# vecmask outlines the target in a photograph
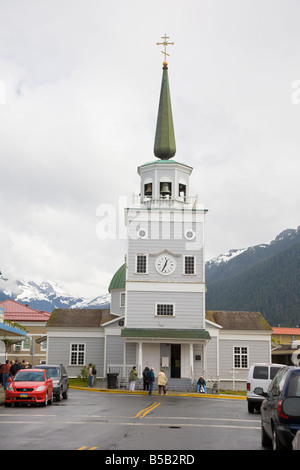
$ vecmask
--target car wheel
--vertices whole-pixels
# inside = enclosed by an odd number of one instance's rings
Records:
[[[62,394],[63,398],[64,399],[68,399],[68,389]]]
[[[273,430],[273,434],[272,445],[273,450],[285,450],[285,448],[280,441],[278,437],[276,432],[276,428],[274,426]]]
[[[52,405],[53,401],[53,395],[52,392],[49,401],[48,399],[47,405]]]
[[[272,443],[272,439],[268,436],[262,424],[261,427],[261,443],[263,447],[271,447]]]
[[[47,391],[45,398],[45,400],[42,404],[42,406],[47,406],[48,402],[48,393]]]
[[[59,391],[55,396],[57,402],[61,401],[61,392]]]
[[[254,413],[254,408],[255,408],[253,403],[252,402],[248,402],[248,412],[250,413]]]

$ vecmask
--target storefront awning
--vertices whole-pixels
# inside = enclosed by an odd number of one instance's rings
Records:
[[[5,339],[22,341],[23,340],[27,337],[27,333],[24,331],[4,323],[0,322],[0,340],[4,340]]]

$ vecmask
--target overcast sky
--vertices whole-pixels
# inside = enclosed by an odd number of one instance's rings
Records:
[[[162,71],[161,37],[166,33],[175,44],[169,47],[169,77],[177,151],[174,159],[194,168],[191,178],[191,194],[198,194],[199,200],[208,210],[206,218],[206,260],[210,259],[233,248],[242,248],[269,241],[286,228],[295,228],[299,225],[300,125],[300,6],[299,0],[110,0],[1,0],[0,5],[0,142],[1,164],[0,207],[0,269],[11,280],[54,280],[62,284],[70,294],[88,296],[104,294],[114,273],[124,261],[126,245],[123,235],[107,241],[97,237],[98,216],[105,203],[114,208],[121,221],[117,231],[122,232],[123,217],[122,204],[139,190],[138,165],[154,160],[153,147]]]

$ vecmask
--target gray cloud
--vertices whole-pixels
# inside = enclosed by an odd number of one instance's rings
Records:
[[[96,295],[104,293],[113,274],[124,260],[125,244],[123,239],[103,240],[97,238],[97,206],[109,203],[118,210],[119,195],[130,200],[132,193],[139,193],[137,166],[153,159],[153,145],[160,86],[162,54],[156,43],[166,31],[175,43],[170,50],[169,73],[177,148],[176,159],[194,167],[191,186],[207,209],[206,252],[207,259],[233,248],[240,248],[271,240],[285,228],[299,226],[299,132],[300,106],[292,102],[292,83],[300,77],[299,45],[300,33],[298,23],[300,5],[290,0],[241,2],[237,0],[204,2],[199,0],[142,2],[137,0],[107,2],[101,1],[16,1],[1,3],[0,81],[5,84],[5,104],[0,104],[0,138],[1,168],[0,204],[1,271],[13,279],[55,279],[76,295]]]

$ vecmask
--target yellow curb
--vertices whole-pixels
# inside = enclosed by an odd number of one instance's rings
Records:
[[[216,398],[233,399],[246,400],[246,397],[242,396],[234,395],[229,395],[209,394],[187,393],[182,393],[174,391],[166,395],[169,396],[181,396],[185,397],[204,398]],[[94,392],[118,393],[129,394],[134,395],[132,394],[139,395],[149,395],[149,392],[139,391],[135,391],[115,389],[105,389],[95,388],[83,387],[69,386],[70,389],[84,390]],[[151,396],[160,396],[158,392],[153,392]]]

